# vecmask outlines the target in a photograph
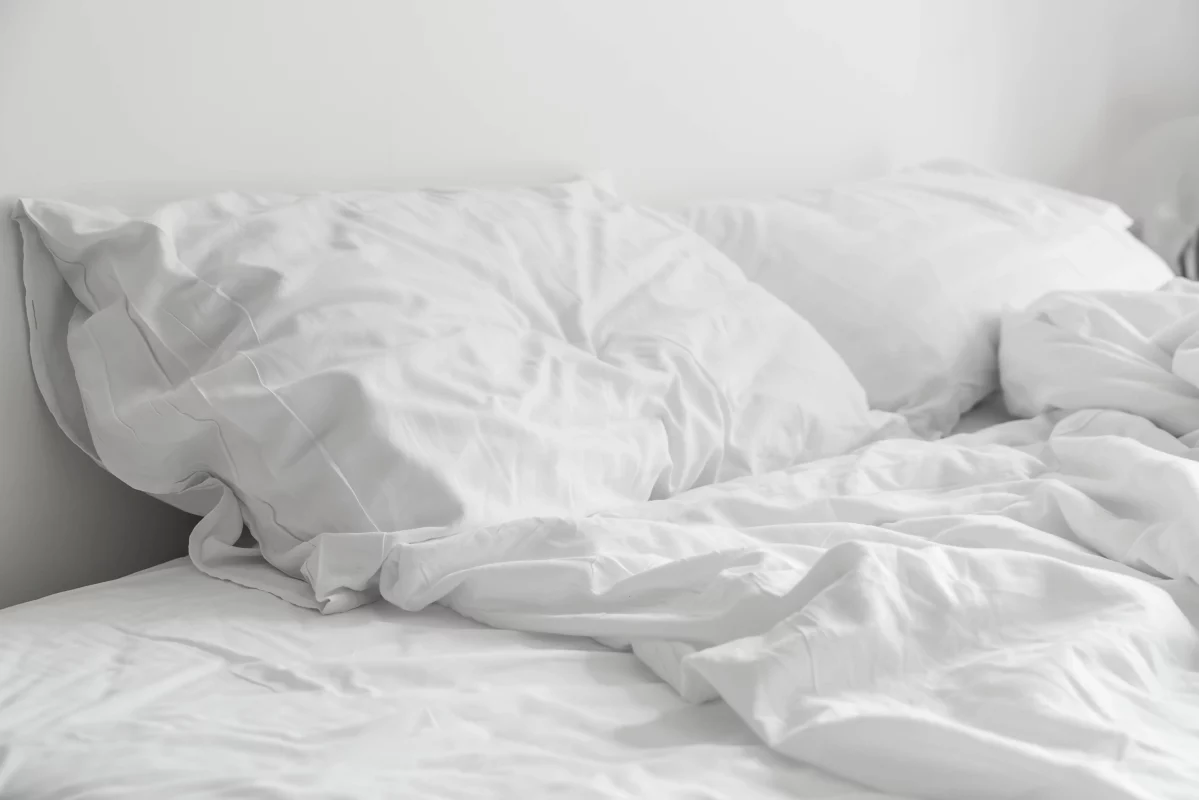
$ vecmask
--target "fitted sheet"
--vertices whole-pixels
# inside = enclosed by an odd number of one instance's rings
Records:
[[[203,576],[183,559],[126,578],[0,611],[0,798],[250,798],[493,797],[887,798],[771,752],[724,703],[688,704],[634,657],[587,640],[491,629],[438,606],[412,614],[380,602],[332,617],[295,607],[270,595]]]

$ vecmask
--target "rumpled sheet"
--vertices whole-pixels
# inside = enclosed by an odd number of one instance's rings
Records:
[[[875,792],[771,752],[722,703],[688,705],[627,652],[612,651],[590,640],[494,630],[438,606],[413,615],[381,602],[322,618],[263,593],[205,576],[188,563],[177,561],[119,580],[0,610],[0,799],[20,800],[640,800],[907,800],[899,796]]]
[[[410,531],[374,541],[378,590],[387,601],[413,612],[438,602],[472,619],[502,628],[584,636],[631,650],[683,696],[697,702],[721,698],[767,744],[782,753],[883,791],[932,798],[1078,798],[1119,800],[1199,797],[1199,467],[1193,447],[1199,433],[1199,291],[1182,282],[1152,294],[1056,294],[1005,322],[1001,360],[1005,393],[1014,409],[1037,417],[935,442],[890,439],[846,455],[583,518],[528,519],[446,536],[435,530]],[[322,561],[319,540],[304,570],[319,596],[336,595],[342,568]]]

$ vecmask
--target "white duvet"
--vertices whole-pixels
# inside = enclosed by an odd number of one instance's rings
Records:
[[[722,698],[771,748],[887,792],[937,798],[1194,798],[1199,793],[1199,474],[1186,419],[1199,419],[1199,375],[1189,370],[1199,346],[1199,291],[1182,282],[1158,294],[1052,295],[1005,326],[1005,387],[1023,410],[1045,412],[1040,417],[938,442],[887,440],[842,457],[693,490],[673,498],[586,517],[530,519],[446,537],[396,536],[379,575],[383,598],[408,610],[438,603],[496,627],[590,636],[632,650],[656,673],[692,701]]]

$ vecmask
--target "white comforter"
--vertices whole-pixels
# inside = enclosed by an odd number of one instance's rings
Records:
[[[887,792],[937,798],[1191,798],[1199,796],[1199,471],[1191,445],[1199,433],[1199,292],[1181,283],[1153,295],[1057,295],[1005,323],[1002,358],[1005,389],[1016,408],[1039,417],[937,442],[886,440],[844,456],[694,490],[675,497],[582,518],[536,518],[444,537],[429,529],[370,540],[383,598],[407,610],[438,603],[496,627],[595,637],[612,646],[628,646],[663,679],[692,701],[722,698],[766,743],[783,753]],[[337,595],[340,566],[323,560],[319,539],[304,569],[319,597]]]

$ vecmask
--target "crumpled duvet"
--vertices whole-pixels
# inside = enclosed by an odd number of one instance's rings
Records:
[[[669,500],[582,519],[531,519],[453,537],[398,544],[380,573],[383,597],[410,611],[438,601],[468,617],[497,627],[591,636],[632,650],[685,697],[698,701],[722,697],[770,747],[882,791],[936,798],[1192,798],[1199,783],[1199,595],[1191,579],[1198,572],[1199,469],[1183,446],[1142,419],[1117,411],[1080,411],[1060,418],[1011,423],[1002,430],[936,443],[890,440],[843,457],[696,490]]]
[[[394,534],[379,554],[378,589],[387,601],[414,612],[436,602],[495,627],[595,637],[612,646],[630,648],[659,676],[692,701],[724,700],[771,748],[883,791],[933,798],[1192,798],[1199,795],[1199,469],[1192,446],[1199,436],[1199,290],[1182,281],[1155,293],[1053,295],[1004,322],[1002,360],[1004,389],[1014,410],[1036,417],[937,442],[889,439],[839,457],[696,489],[667,499],[578,518],[533,518],[446,536],[432,530]],[[337,565],[322,564],[319,542],[307,567],[319,597],[337,594]]]
[[[1036,417],[936,442],[888,439],[844,455],[585,517],[527,519],[461,532],[427,529],[375,535],[328,534],[315,538],[303,572],[328,612],[338,609],[338,597],[374,594],[413,612],[436,602],[495,627],[590,637],[632,651],[687,699],[727,702],[754,732],[777,751],[886,792],[929,798],[1191,798],[1199,796],[1199,470],[1193,446],[1199,436],[1199,290],[1179,282],[1153,294],[1054,294],[1004,323],[1001,359],[1004,389],[1014,410]],[[348,585],[343,576],[362,573],[363,562],[379,566],[369,584]]]

